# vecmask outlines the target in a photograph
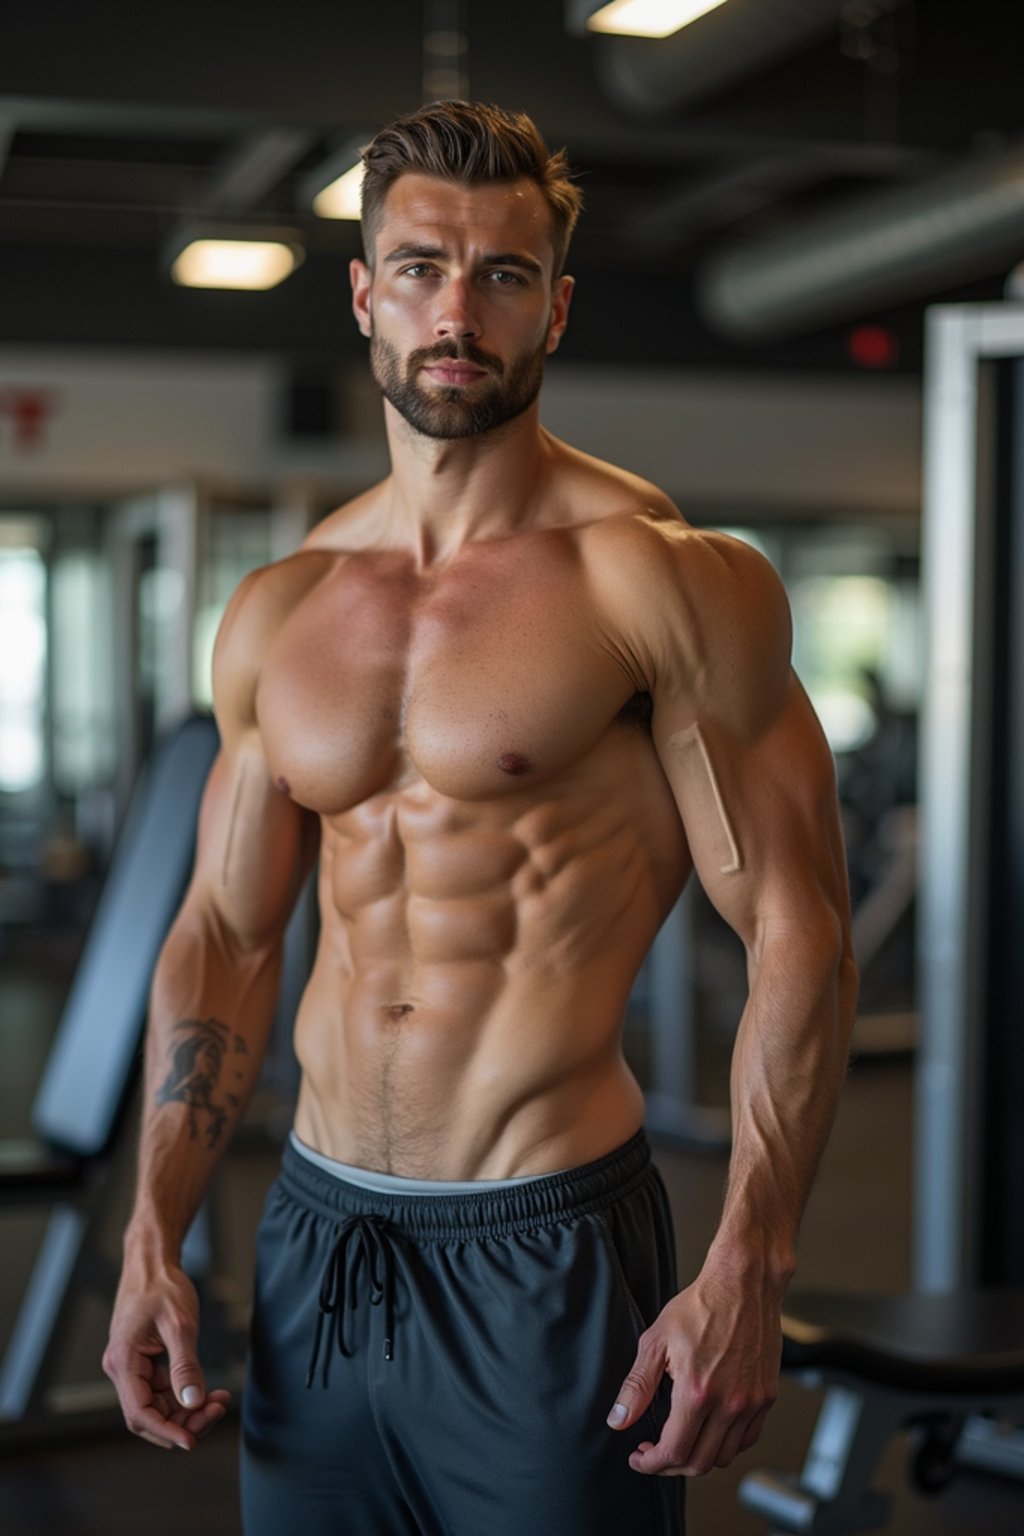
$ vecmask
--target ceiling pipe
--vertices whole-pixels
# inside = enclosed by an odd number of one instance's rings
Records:
[[[595,67],[605,91],[616,106],[640,117],[662,116],[683,109],[799,50],[829,32],[838,33],[844,0],[732,0],[664,39],[600,38],[595,47]],[[874,0],[878,11],[891,9],[902,0]]]
[[[948,285],[996,274],[1024,253],[1024,140],[1008,149],[976,159],[911,186],[845,203],[835,211],[793,222],[780,232],[742,245],[712,260],[698,276],[697,297],[704,314],[715,327],[738,339],[761,340],[864,316],[888,304],[926,296]]]

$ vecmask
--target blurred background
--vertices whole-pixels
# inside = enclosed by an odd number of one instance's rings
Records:
[[[377,127],[431,98],[465,96],[528,111],[552,147],[566,146],[586,202],[568,266],[578,281],[569,331],[546,376],[542,419],[556,435],[661,484],[692,523],[726,529],[760,548],[780,571],[795,613],[795,661],[835,753],[864,986],[847,1096],[807,1222],[803,1279],[867,1291],[927,1282],[914,1120],[922,1060],[921,743],[933,641],[928,619],[925,443],[947,430],[927,389],[929,316],[954,304],[970,315],[1018,314],[1015,268],[1024,257],[1024,113],[1015,0],[726,0],[665,38],[610,35],[587,26],[598,6],[559,0],[392,0],[386,8],[324,0],[271,4],[38,0],[0,16],[0,1051],[0,1135],[25,1145],[37,1129],[32,1108],[133,794],[156,741],[210,700],[210,653],[223,606],[246,571],[291,552],[320,517],[387,471],[380,405],[349,308],[347,260],[361,253],[358,222],[340,215],[338,182]],[[712,1230],[727,1154],[727,1063],[746,988],[743,949],[696,890],[673,917],[633,996],[625,1047],[646,1090],[680,1229],[681,1260],[693,1269]],[[169,1524],[201,1506],[222,1531],[236,1530],[229,1448],[179,1470],[127,1439],[85,1441],[69,1416],[29,1454],[13,1414],[0,1470],[8,1533],[120,1531],[111,1469],[163,1491]],[[224,1168],[217,1276],[238,1314],[246,1308],[251,1230],[289,1118],[294,1076],[284,1021],[245,1132]],[[1018,1483],[979,1478],[922,1507],[894,1471],[895,1531],[1019,1531],[1024,1508]],[[179,258],[191,242],[276,242],[284,275],[263,289],[193,286]],[[6,1205],[0,1346],[14,1334],[23,1292],[35,1283],[47,1215],[20,1199]],[[693,1490],[693,1536],[765,1530],[736,1507],[732,1472]],[[53,1379],[95,1377],[106,1305],[99,1299],[69,1342]],[[795,1387],[763,1456],[796,1467],[813,1413]],[[997,653],[964,684],[950,750],[996,695]],[[104,1175],[120,1190],[103,1217],[114,1248],[130,1169],[130,1128],[104,1150]],[[1013,378],[993,385],[991,463],[1013,461]],[[990,1257],[963,1260],[953,1279],[1024,1282]],[[1020,545],[992,536],[996,570],[1012,567]],[[1005,617],[1016,599],[997,582],[986,601]],[[960,659],[972,654],[973,620],[959,630]],[[1002,618],[993,645],[1009,646],[1013,622]],[[985,1245],[957,1227],[958,1253]],[[959,1126],[956,1156],[975,1157]]]

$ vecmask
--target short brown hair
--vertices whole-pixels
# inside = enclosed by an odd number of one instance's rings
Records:
[[[404,173],[417,172],[472,186],[529,177],[539,186],[551,210],[555,276],[561,275],[573,229],[582,205],[582,195],[570,176],[565,150],[551,153],[532,120],[524,113],[507,111],[496,106],[462,101],[437,101],[397,120],[381,130],[362,152],[364,175],[362,187],[362,233],[367,262],[373,267],[375,239],[385,198],[393,183]]]

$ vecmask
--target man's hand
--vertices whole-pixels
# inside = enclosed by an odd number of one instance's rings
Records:
[[[104,1372],[114,1382],[128,1429],[160,1448],[192,1450],[204,1433],[224,1417],[231,1394],[222,1388],[208,1393],[196,1351],[199,1311],[195,1287],[180,1268],[170,1267],[139,1282],[126,1265],[113,1315],[109,1340],[102,1362]]]
[[[759,1291],[736,1279],[708,1273],[707,1268],[693,1284],[669,1302],[639,1340],[636,1359],[618,1395],[607,1423],[617,1430],[627,1429],[643,1417],[666,1371],[672,1379],[671,1409],[657,1443],[643,1441],[628,1458],[632,1469],[646,1474],[697,1476],[730,1464],[736,1455],[756,1443],[777,1393],[781,1354],[781,1298],[771,1285]]]

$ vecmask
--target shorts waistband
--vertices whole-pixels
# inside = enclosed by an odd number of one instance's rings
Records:
[[[410,1195],[429,1195],[433,1197],[463,1194],[476,1194],[482,1187],[491,1190],[509,1188],[520,1188],[548,1175],[529,1175],[502,1180],[472,1181],[443,1181],[419,1179],[367,1170],[332,1159],[310,1147],[292,1129],[288,1141],[302,1157],[332,1176],[362,1189],[404,1197]]]
[[[498,1188],[485,1181],[469,1192],[455,1194],[384,1192],[360,1187],[314,1164],[289,1142],[284,1146],[279,1183],[283,1189],[300,1203],[337,1224],[358,1216],[373,1216],[410,1235],[436,1239],[495,1236],[597,1212],[624,1197],[643,1182],[651,1166],[650,1146],[642,1128],[623,1146],[583,1166],[533,1178],[514,1188],[500,1181]]]

